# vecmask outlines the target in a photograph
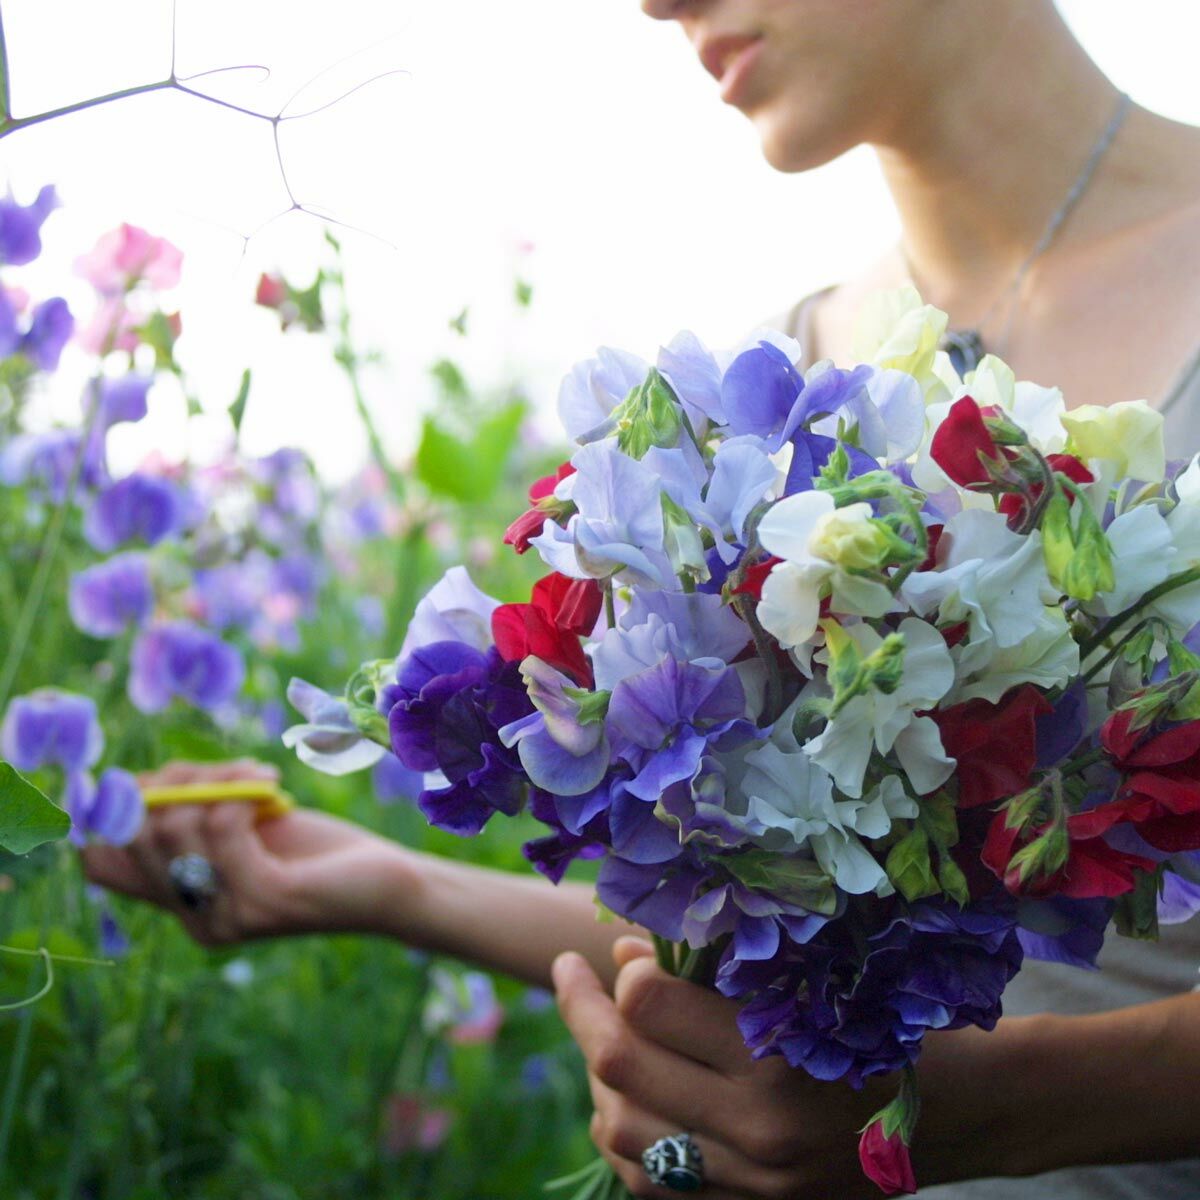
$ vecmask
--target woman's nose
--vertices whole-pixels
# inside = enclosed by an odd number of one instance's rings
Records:
[[[677,17],[682,10],[687,6],[690,0],[641,0],[641,6],[644,13],[651,18],[658,20],[669,20]]]

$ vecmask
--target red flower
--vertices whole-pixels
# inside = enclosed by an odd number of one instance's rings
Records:
[[[287,298],[288,292],[286,283],[281,275],[264,273],[260,277],[256,291],[255,302],[259,305],[272,309],[279,309]]]
[[[590,633],[599,616],[603,596],[596,580],[572,580],[555,572],[534,585],[531,604],[502,604],[492,614],[492,633],[501,656],[507,661],[519,661],[532,654],[571,677],[582,686],[591,686],[593,679],[590,663],[583,651],[579,636]]]
[[[890,1138],[884,1136],[882,1119],[878,1119],[871,1122],[862,1133],[859,1144],[859,1159],[863,1171],[886,1195],[915,1194],[917,1187],[908,1147],[897,1129]]]
[[[761,591],[766,579],[774,566],[783,561],[780,557],[768,556],[747,568],[744,574],[742,583],[733,590],[733,594],[746,594],[758,602],[761,598]]]
[[[972,397],[964,396],[954,403],[933,436],[930,447],[931,456],[952,481],[962,487],[992,482],[992,476],[986,464],[988,460],[1000,466],[1008,456],[995,442],[984,421],[984,412]]]
[[[958,804],[959,808],[973,808],[1015,795],[1028,787],[1036,759],[1036,717],[1051,711],[1051,705],[1037,689],[1029,684],[1009,691],[997,705],[979,698],[931,714],[939,727],[945,753],[957,759]]]
[[[559,519],[561,506],[553,497],[554,489],[560,481],[575,472],[575,468],[568,462],[560,465],[555,474],[540,478],[530,486],[529,495],[532,507],[510,524],[504,536],[503,543],[512,545],[518,554],[523,554],[530,548],[530,539],[541,532],[547,519]]]
[[[1022,835],[1021,829],[1005,827],[1005,812],[998,813],[991,823],[981,857],[983,862],[1013,895],[1045,896],[1058,895],[1076,899],[1119,896],[1132,890],[1136,881],[1134,871],[1153,869],[1154,863],[1143,857],[1115,849],[1104,840],[1103,834],[1123,818],[1103,806],[1067,817],[1068,858],[1060,870],[1044,875],[1031,873],[1022,885],[1018,870],[1009,866],[1018,851],[1049,829],[1048,825]]]
[[[927,550],[926,557],[917,569],[919,571],[929,571],[936,568],[938,548],[944,531],[944,524],[936,523],[926,527],[927,543]]]
[[[1081,484],[1094,482],[1094,477],[1084,463],[1074,456],[1065,454],[1052,454],[1046,457],[1052,470],[1060,472],[1076,483]],[[1022,514],[1025,502],[1023,497],[1017,492],[1005,494],[999,501],[998,510],[1009,518],[1011,524],[1017,521]],[[1030,500],[1036,502],[1043,490],[1042,485],[1038,484],[1031,487]],[[1068,504],[1074,504],[1074,496],[1067,493]]]

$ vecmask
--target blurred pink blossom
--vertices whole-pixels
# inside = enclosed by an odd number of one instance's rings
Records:
[[[104,296],[120,296],[141,280],[156,289],[163,290],[175,287],[179,282],[182,263],[182,252],[164,238],[155,237],[140,228],[126,223],[103,235],[89,253],[77,260],[76,269]]]
[[[115,295],[103,299],[91,320],[76,333],[75,342],[89,354],[102,355],[117,350],[133,353],[139,344],[140,338],[136,331],[138,320],[127,308],[121,296]]]
[[[452,1113],[445,1109],[431,1107],[420,1095],[409,1093],[394,1093],[384,1101],[380,1142],[381,1152],[390,1157],[397,1157],[414,1149],[428,1153],[438,1148],[448,1135],[453,1119]]]

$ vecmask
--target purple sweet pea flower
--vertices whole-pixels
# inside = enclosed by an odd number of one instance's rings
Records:
[[[12,266],[26,265],[36,259],[41,252],[40,230],[48,216],[59,205],[54,186],[49,185],[42,188],[33,203],[27,206],[19,205],[10,192],[7,198],[0,199],[0,263]]]
[[[126,845],[135,837],[143,822],[145,809],[140,789],[134,775],[119,768],[108,768],[95,783],[85,772],[76,772],[69,776],[65,796],[65,806],[73,821],[69,839],[77,845],[85,844],[89,836],[98,837],[113,845]]]
[[[74,330],[75,322],[66,301],[58,296],[37,304],[32,313],[29,328],[20,341],[20,351],[43,371],[53,371],[57,369],[62,353]]]
[[[45,432],[19,434],[0,449],[0,482],[8,486],[28,486],[58,504],[64,500],[80,453],[82,434],[77,430],[53,429]],[[80,482],[86,487],[96,487],[107,478],[102,440],[94,437],[84,451],[80,471]]]
[[[72,620],[81,631],[98,638],[112,638],[120,636],[129,626],[143,624],[152,613],[155,599],[148,558],[142,553],[124,553],[74,574],[70,582],[68,604]]]
[[[1159,898],[1158,913],[1160,924],[1180,924],[1200,912],[1200,852],[1191,852],[1177,855],[1171,859],[1164,874],[1162,890]]]
[[[17,321],[17,311],[6,289],[0,284],[0,360],[12,355],[20,348],[21,336]]]
[[[169,480],[156,476],[134,473],[107,487],[95,497],[85,517],[84,532],[90,544],[98,550],[107,552],[132,541],[140,541],[151,546],[177,533],[185,526],[190,515],[186,494],[180,486]]]
[[[692,332],[685,331],[676,335],[668,345],[660,349],[657,361],[658,368],[669,383],[683,406],[698,436],[703,436],[707,423],[724,424],[725,418],[721,403],[721,388],[722,370],[715,357]]]
[[[1113,901],[1102,897],[1080,900],[1063,897],[1052,897],[1045,899],[1022,898],[1018,905],[1018,937],[1026,956],[1032,959],[1062,963],[1085,969],[1097,969],[1097,956],[1104,943],[1105,932],[1115,907]]]
[[[9,706],[0,733],[0,752],[7,761],[21,771],[31,771],[44,766],[56,766],[69,773],[82,772],[97,762],[103,750],[104,740],[94,701],[87,697],[53,689],[42,689],[13,700]]]
[[[121,422],[138,422],[146,416],[148,409],[147,395],[154,381],[152,376],[129,374],[117,379],[103,379],[96,386],[100,408],[100,421],[105,428]],[[94,402],[89,394],[88,401],[89,405]]]
[[[401,663],[396,683],[383,691],[380,704],[387,707],[393,752],[411,770],[442,773],[448,786],[426,788],[418,799],[419,806],[431,824],[463,836],[477,834],[496,811],[513,816],[524,804],[527,785],[517,752],[502,744],[498,731],[533,712],[516,663],[505,663],[494,646],[483,652],[460,642],[440,642],[418,648]]]
[[[425,774],[421,772],[414,771],[407,767],[393,754],[385,752],[376,764],[372,773],[372,785],[377,799],[384,803],[392,803],[398,801],[415,801],[424,789]]]
[[[739,1028],[756,1058],[776,1053],[820,1080],[846,1079],[859,1088],[867,1077],[914,1064],[927,1029],[994,1028],[1001,1012],[1000,998],[1006,984],[1019,971],[1023,955],[1011,906],[1004,900],[975,903],[965,909],[938,899],[905,907],[899,904],[857,943],[845,922],[831,922],[802,946],[787,938],[770,960],[739,959],[731,946],[718,972],[718,991],[744,1002],[738,1017]]]
[[[632,389],[640,385],[646,378],[649,368],[642,359],[622,351],[601,347],[597,357],[578,363],[561,383],[557,405],[559,416],[569,437],[578,442],[590,441],[602,435],[613,409],[624,400]]]
[[[763,440],[773,453],[788,441],[806,414],[800,398],[805,386],[804,380],[784,351],[765,340],[736,356],[725,372],[721,387],[721,406],[734,436],[750,435]]]
[[[213,634],[191,623],[179,621],[154,625],[139,635],[131,651],[128,691],[131,701],[142,712],[162,711],[176,697],[209,712],[219,709],[233,700],[243,684],[246,669],[240,652]]]

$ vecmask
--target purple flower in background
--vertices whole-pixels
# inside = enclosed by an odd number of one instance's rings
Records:
[[[119,637],[131,624],[140,625],[148,619],[154,607],[154,594],[148,559],[144,554],[133,552],[118,555],[75,574],[70,581],[68,602],[71,618],[80,630],[98,638]]]
[[[857,1088],[869,1077],[915,1063],[927,1029],[954,1029],[972,1025],[991,1030],[1001,1014],[1001,992],[1021,966],[1023,955],[1012,911],[980,902],[963,909],[944,901],[921,901],[906,911],[901,906],[858,946],[844,922],[829,923],[804,945],[787,940],[769,960],[740,960],[729,950],[718,973],[718,990],[745,1002],[738,1016],[739,1028],[756,1058],[776,1053],[820,1080],[846,1079]]]
[[[100,423],[106,428],[121,422],[138,422],[146,416],[148,409],[147,395],[153,383],[153,377],[134,374],[129,374],[117,379],[104,379],[97,384],[100,412]],[[92,401],[89,395],[89,406]]]
[[[424,1031],[431,1036],[445,1034],[450,1042],[461,1046],[492,1042],[504,1020],[504,1011],[497,998],[491,977],[479,971],[468,971],[459,975],[439,966],[430,971],[431,989],[423,1012],[422,1023]]]
[[[1081,900],[1058,896],[1045,899],[1022,898],[1018,907],[1018,936],[1026,956],[1032,959],[1062,963],[1086,969],[1097,969],[1096,958],[1103,944],[1106,930],[1114,909],[1114,901],[1101,897]]]
[[[1162,891],[1159,898],[1158,913],[1160,922],[1164,924],[1180,924],[1200,912],[1200,852],[1189,852],[1176,855],[1171,859],[1163,877]]]
[[[89,835],[98,837],[111,844],[126,845],[136,836],[144,817],[144,805],[137,781],[133,775],[119,768],[108,768],[95,783],[86,772],[74,772],[68,778],[64,804],[71,817],[70,839],[77,845],[84,845]]]
[[[245,673],[244,662],[239,651],[213,634],[189,622],[170,622],[152,626],[139,635],[132,648],[128,692],[132,702],[141,712],[155,712],[166,708],[175,697],[210,712],[228,704],[241,688]]]
[[[20,433],[0,449],[0,482],[8,486],[28,486],[57,503],[65,499],[72,474],[79,456],[82,436],[78,430],[54,429],[41,433]],[[94,439],[84,451],[79,481],[87,487],[97,486],[105,480],[106,472],[102,440]]]
[[[533,710],[516,663],[505,663],[494,646],[483,652],[461,642],[437,642],[414,650],[400,665],[396,683],[383,690],[380,707],[387,712],[393,751],[410,770],[443,773],[448,786],[424,790],[418,802],[430,823],[460,835],[476,835],[497,810],[514,816],[525,800],[525,782],[517,751],[502,745],[498,730],[530,714]]]
[[[424,789],[425,773],[412,770],[404,765],[395,755],[385,752],[376,764],[372,773],[372,783],[376,796],[381,802],[388,803],[398,801],[415,801]]]
[[[107,552],[130,542],[139,541],[151,546],[179,532],[186,524],[190,514],[185,492],[179,485],[163,477],[134,473],[110,485],[96,496],[85,517],[84,532],[91,545],[102,552]]]
[[[91,698],[53,689],[42,689],[13,700],[9,706],[0,733],[0,754],[20,771],[30,771],[45,766],[58,766],[68,773],[84,771],[98,761],[103,750],[104,740],[95,705]]]
[[[41,251],[40,230],[50,213],[59,205],[54,187],[49,185],[42,188],[33,203],[27,206],[20,205],[11,194],[0,200],[0,263],[13,266],[25,265],[37,258]]]
[[[43,371],[54,371],[58,367],[62,352],[74,331],[75,322],[65,299],[54,297],[37,305],[32,313],[29,328],[21,339],[19,349]]]
[[[283,447],[269,455],[247,461],[247,473],[261,486],[262,492],[258,508],[258,529],[263,536],[280,545],[293,541],[298,533],[315,519],[319,511],[320,497],[310,461],[303,451],[295,448]]]

